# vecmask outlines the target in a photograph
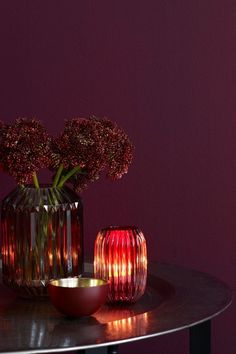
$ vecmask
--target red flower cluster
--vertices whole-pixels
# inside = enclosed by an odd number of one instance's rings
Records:
[[[17,119],[13,125],[6,126],[4,123],[0,122],[0,166],[16,179],[17,183],[21,184],[30,183],[33,177],[36,185],[37,178],[36,173],[41,168],[49,168],[55,172],[53,187],[61,187],[67,182],[71,182],[77,191],[81,191],[90,182],[98,179],[102,171],[105,169],[108,177],[114,180],[122,177],[123,174],[127,172],[132,159],[133,151],[132,145],[128,137],[123,130],[110,120],[93,117],[90,118],[77,118],[66,121],[64,130],[58,137],[54,138],[50,137],[40,122],[34,119]]]
[[[50,138],[45,129],[40,122],[34,119],[18,118],[13,125],[8,126],[4,125],[0,125],[0,152],[1,150],[0,160],[4,170],[14,177],[18,184],[23,184],[32,182],[32,175],[37,172],[40,168],[49,167],[51,159],[50,146]]]
[[[90,182],[98,179],[102,170],[107,169],[107,176],[113,179],[121,178],[124,173],[127,173],[129,166],[132,160],[133,148],[129,139],[122,129],[118,128],[116,124],[109,120],[93,117],[87,119],[81,118],[77,118],[67,121],[64,132],[53,141],[53,149],[54,153],[53,160],[53,168],[63,165],[67,171],[77,166],[80,166],[78,173],[73,175],[71,181],[77,191],[81,191]]]

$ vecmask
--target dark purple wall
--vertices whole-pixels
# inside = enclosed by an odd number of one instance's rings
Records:
[[[136,147],[134,162],[127,176],[117,183],[101,180],[91,186],[83,195],[85,210],[85,244],[87,254],[92,255],[95,235],[102,226],[113,224],[136,224],[142,228],[147,238],[150,259],[174,263],[203,270],[223,279],[235,290],[236,254],[236,46],[236,2],[232,0],[218,0],[82,1],[0,1],[0,118],[8,122],[19,116],[38,116],[53,133],[59,132],[67,118],[92,114],[110,117],[116,121],[128,132]],[[230,309],[213,321],[213,354],[235,354],[235,303]],[[121,353],[140,352],[146,344],[150,353],[173,353],[182,354],[187,353],[187,336],[181,333],[168,337],[126,345]],[[1,175],[1,198],[13,187],[14,183],[5,175]]]

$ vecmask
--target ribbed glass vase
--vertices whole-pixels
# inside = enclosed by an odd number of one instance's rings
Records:
[[[131,226],[123,227],[110,227],[102,229],[98,234],[95,242],[94,255],[94,271],[95,277],[109,280],[108,302],[127,302],[134,303],[142,296],[146,288],[147,270],[147,250],[145,238],[141,230],[136,227]]]
[[[17,188],[12,192],[2,201],[1,210],[1,238],[3,283],[14,289],[23,297],[44,297],[47,295],[46,286],[50,279],[55,279],[74,276],[81,276],[83,268],[83,211],[81,199],[74,191],[67,187],[60,189],[47,186],[37,189],[32,186]]]

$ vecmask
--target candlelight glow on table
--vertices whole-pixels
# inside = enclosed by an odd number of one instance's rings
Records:
[[[134,226],[120,227],[110,227],[102,229],[98,234],[95,242],[94,255],[94,271],[95,277],[109,280],[108,302],[136,302],[143,294],[146,288],[147,268],[147,251],[145,238],[141,230]]]

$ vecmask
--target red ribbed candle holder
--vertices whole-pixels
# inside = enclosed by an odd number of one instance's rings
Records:
[[[96,278],[101,278],[110,281],[108,296],[108,302],[136,302],[143,294],[146,288],[147,270],[147,250],[145,238],[141,230],[136,227],[130,226],[125,227],[110,227],[102,229],[98,234],[95,242],[94,255],[94,273]]]

